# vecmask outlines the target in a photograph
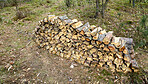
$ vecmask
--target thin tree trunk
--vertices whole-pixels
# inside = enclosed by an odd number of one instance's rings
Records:
[[[131,0],[129,0],[129,3],[131,3]]]
[[[70,7],[71,3],[70,5],[70,0],[66,0],[66,6],[69,7]]]
[[[106,10],[108,2],[110,1],[108,0],[106,0],[104,6],[104,10]]]
[[[98,17],[99,9],[99,0],[96,0],[96,13],[95,18]]]
[[[104,0],[102,0],[102,18],[104,18]]]
[[[135,0],[133,0],[133,9],[135,6]]]

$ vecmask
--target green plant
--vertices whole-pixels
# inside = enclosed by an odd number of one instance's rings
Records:
[[[136,36],[135,40],[136,44],[136,48],[139,47],[141,47],[148,46],[147,44],[148,42],[148,15],[143,15],[140,22],[140,25],[136,28],[137,32],[135,35]]]

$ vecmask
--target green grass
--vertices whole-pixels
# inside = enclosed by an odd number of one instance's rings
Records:
[[[109,76],[112,74],[107,71],[108,70],[103,69],[100,73],[104,75]]]

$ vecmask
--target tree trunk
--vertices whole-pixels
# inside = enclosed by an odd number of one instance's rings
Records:
[[[99,0],[96,0],[96,13],[95,18],[98,17],[99,9]]]
[[[135,6],[135,0],[133,0],[133,9]]]
[[[71,3],[70,5],[70,0],[66,0],[66,6],[69,7],[70,7]]]
[[[129,0],[129,3],[131,3],[131,0]]]
[[[108,0],[106,0],[104,6],[104,10],[106,10],[108,2],[110,1]]]
[[[104,18],[104,0],[102,0],[102,18]]]

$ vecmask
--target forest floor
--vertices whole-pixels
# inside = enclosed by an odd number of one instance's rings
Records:
[[[62,15],[67,14],[71,18],[76,18],[79,20],[87,21],[91,24],[99,25],[103,28],[114,31],[116,36],[120,36],[120,33],[117,33],[118,29],[114,30],[114,28],[118,28],[118,24],[122,22],[129,21],[129,20],[133,22],[132,25],[135,26],[136,22],[140,20],[140,14],[144,13],[148,10],[147,9],[139,10],[134,9],[130,6],[127,11],[124,7],[116,8],[118,7],[120,3],[116,3],[110,2],[109,8],[106,14],[106,17],[102,20],[95,19],[91,17],[88,19],[86,15],[89,17],[89,14],[81,14],[84,12],[80,9],[80,10],[69,8],[71,9],[66,9],[66,8],[62,10],[61,5],[58,4],[62,2],[49,2],[47,3],[38,4],[32,3],[21,4],[18,6],[22,9],[25,9],[24,8],[28,10],[30,15],[22,19],[15,21],[15,13],[16,15],[15,7],[6,7],[2,9],[0,9],[0,18],[1,16],[2,20],[0,23],[0,83],[3,84],[17,84],[15,83],[24,84],[22,83],[27,84],[27,83],[32,84],[32,83],[39,84],[45,83],[50,84],[66,84],[64,83],[72,84],[76,83],[77,84],[84,84],[88,83],[93,84],[104,84],[108,83],[111,84],[118,83],[116,84],[122,83],[120,84],[130,83],[134,84],[135,83],[147,83],[148,81],[147,76],[148,78],[148,50],[144,49],[136,49],[135,54],[138,64],[142,69],[141,73],[131,73],[127,74],[121,73],[113,73],[105,69],[100,68],[96,68],[84,67],[83,65],[75,63],[74,61],[67,60],[62,58],[58,56],[49,54],[46,50],[42,49],[39,49],[36,44],[32,39],[33,35],[33,31],[38,24],[38,21],[42,19],[48,15],[49,14]],[[121,16],[117,17],[113,16],[119,14],[120,12]],[[123,27],[130,27],[125,24],[126,26]],[[85,10],[88,11],[90,10]],[[70,67],[73,66],[75,67]]]

